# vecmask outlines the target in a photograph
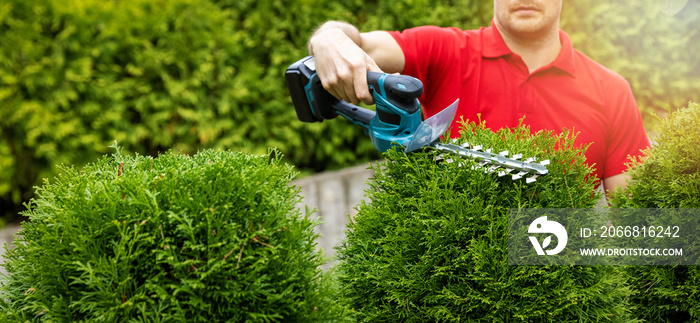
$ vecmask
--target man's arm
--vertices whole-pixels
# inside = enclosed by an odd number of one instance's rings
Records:
[[[366,78],[367,71],[371,71],[392,73],[403,72],[405,61],[402,49],[389,33],[382,31],[375,31],[367,33],[360,33],[356,27],[345,22],[329,21],[319,27],[310,38],[308,44],[309,53],[315,56],[316,71],[325,89],[337,98],[356,104],[363,102],[367,104],[374,104],[373,99],[368,89]]]
[[[618,187],[625,188],[630,177],[627,173],[622,173],[606,178],[602,180],[604,189],[605,189],[605,194],[608,195],[614,191]]]

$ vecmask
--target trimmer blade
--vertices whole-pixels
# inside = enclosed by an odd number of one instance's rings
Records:
[[[416,130],[410,142],[406,146],[405,153],[411,152],[427,145],[438,139],[439,137],[443,135],[452,122],[454,118],[459,101],[458,99],[446,108],[429,118],[423,121]]]

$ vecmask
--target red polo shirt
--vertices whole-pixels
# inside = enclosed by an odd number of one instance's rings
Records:
[[[493,22],[491,27],[463,31],[457,28],[443,28],[432,26],[419,27],[399,32],[390,32],[403,50],[406,62],[404,72],[421,80],[424,85],[424,94],[420,98],[426,119],[460,98],[457,115],[476,122],[478,113],[489,128],[496,130],[505,127],[515,128],[523,116],[533,132],[545,129],[559,132],[565,128],[579,132],[576,145],[591,143],[585,154],[588,164],[593,166],[599,179],[603,179],[625,171],[629,155],[638,156],[649,144],[638,108],[628,83],[619,75],[595,62],[573,48],[567,33],[560,31],[561,51],[554,62],[531,73],[521,58],[507,47]],[[455,118],[452,127],[457,130],[459,118]],[[459,137],[454,131],[452,136]]]

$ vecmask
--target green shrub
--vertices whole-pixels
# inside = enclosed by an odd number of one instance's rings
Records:
[[[314,222],[294,206],[300,200],[298,188],[287,185],[295,172],[274,155],[248,155],[240,153],[203,151],[191,157],[175,153],[166,153],[157,158],[123,156],[119,151],[83,168],[61,167],[61,175],[40,188],[25,214],[31,220],[24,223],[13,249],[7,250],[4,266],[8,273],[1,286],[0,317],[3,321],[96,322],[203,322],[284,321],[307,322],[337,319],[343,312],[334,300],[328,276],[318,267],[324,261],[315,246]]]
[[[669,117],[660,120],[654,146],[648,150],[642,159],[632,164],[629,173],[632,179],[626,189],[617,191],[611,202],[613,207],[624,208],[700,208],[700,136],[698,136],[698,126],[700,122],[700,104],[690,102],[688,106],[673,113]],[[655,267],[628,267],[635,293],[631,301],[638,304],[640,317],[651,322],[680,322],[700,320],[700,269],[696,266],[659,266]],[[698,234],[689,227],[685,226],[687,234]]]
[[[338,248],[339,262],[337,266],[344,296],[360,321],[371,322],[439,322],[458,321],[481,322],[579,322],[624,321],[632,308],[625,301],[629,292],[616,269],[600,266],[512,266],[508,264],[508,211],[512,208],[592,208],[598,200],[589,166],[584,165],[580,149],[574,147],[570,136],[566,133],[555,136],[546,131],[531,135],[528,128],[504,129],[495,133],[471,122],[462,132],[460,141],[524,155],[550,159],[549,174],[530,184],[472,168],[474,161],[435,164],[436,152],[421,152],[408,155],[391,151],[386,154],[387,161],[378,165],[367,192],[370,202],[360,204],[357,215],[350,222],[346,240]]]
[[[630,183],[625,191],[614,195],[612,202],[615,207],[646,208],[700,208],[700,146],[700,138],[697,127],[700,123],[700,104],[691,102],[688,106],[679,110],[660,120],[657,130],[653,138],[654,145],[646,150],[642,159],[631,164],[629,172],[631,179]]]

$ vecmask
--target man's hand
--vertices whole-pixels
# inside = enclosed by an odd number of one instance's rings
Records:
[[[336,98],[355,104],[362,102],[366,104],[375,104],[367,84],[367,71],[383,72],[382,66],[390,67],[391,72],[399,72],[403,70],[404,59],[403,52],[391,35],[385,32],[360,33],[355,26],[342,22],[330,21],[323,24],[311,37],[309,41],[309,53],[315,57],[316,71],[325,89]],[[379,58],[379,65],[374,59]]]
[[[315,57],[316,70],[325,89],[335,97],[357,105],[360,101],[372,105],[374,102],[368,88],[366,76],[368,70],[382,72],[371,57],[363,51],[361,47],[341,29],[336,27],[321,27],[312,37],[309,42],[310,51]],[[357,38],[361,43],[358,31]]]

